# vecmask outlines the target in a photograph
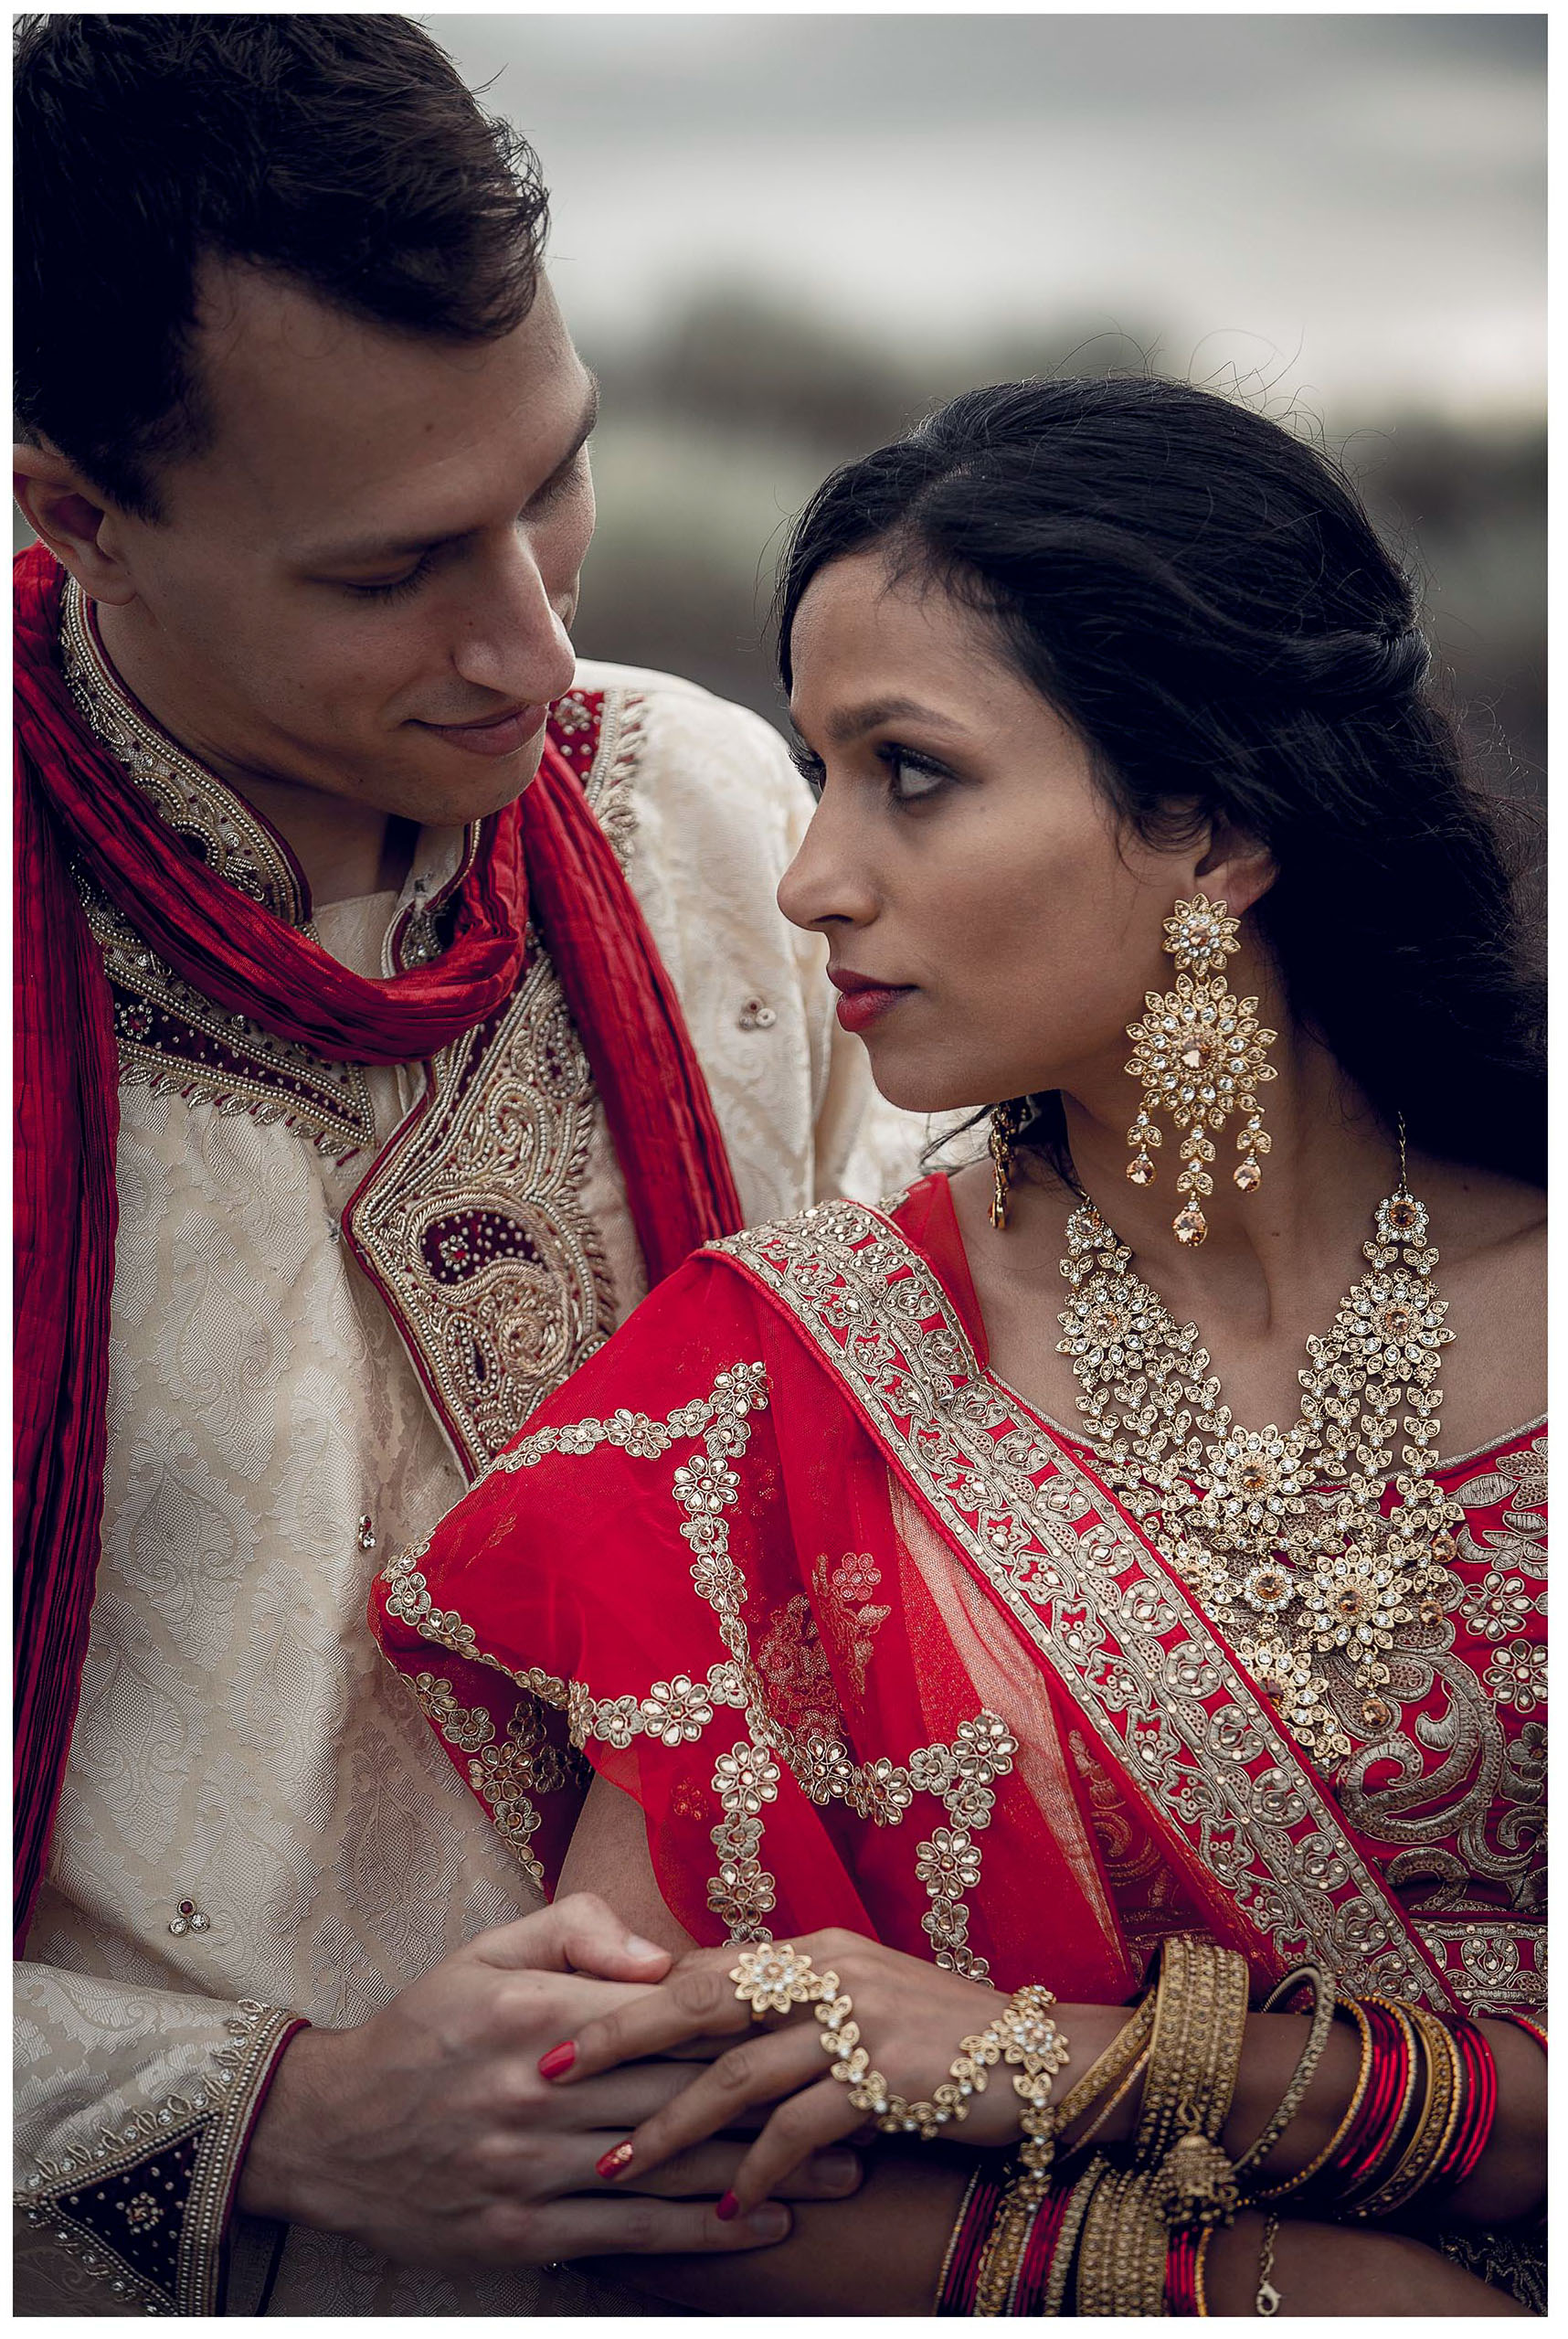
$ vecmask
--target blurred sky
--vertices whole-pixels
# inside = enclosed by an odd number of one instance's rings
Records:
[[[1543,16],[710,16],[425,15],[422,20],[538,148],[554,197],[553,270],[570,319],[592,349],[643,338],[674,303],[717,281],[778,292],[903,346],[932,346],[1060,321],[1160,335],[1160,363],[1209,381],[1229,370],[1351,417],[1396,406],[1465,420],[1533,416],[1543,399],[1544,19]]]

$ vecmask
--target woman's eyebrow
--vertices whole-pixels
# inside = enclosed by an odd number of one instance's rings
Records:
[[[838,709],[825,718],[824,730],[832,744],[845,746],[877,726],[891,721],[916,720],[925,725],[955,733],[965,728],[954,719],[909,698],[893,695],[865,702],[859,706]]]

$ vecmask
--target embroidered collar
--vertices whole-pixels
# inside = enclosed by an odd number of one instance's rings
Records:
[[[212,872],[299,930],[313,933],[308,884],[291,851],[278,832],[244,797],[160,729],[120,679],[101,642],[91,602],[76,579],[68,577],[62,599],[61,653],[64,676],[84,722],[128,772],[158,816],[191,843]],[[440,952],[434,912],[471,861],[477,830],[446,826],[421,828],[388,938],[388,953],[396,935],[397,966],[421,962]]]

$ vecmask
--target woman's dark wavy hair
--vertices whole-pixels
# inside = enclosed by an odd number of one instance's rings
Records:
[[[1414,584],[1381,542],[1354,491],[1322,455],[1246,408],[1173,380],[1142,378],[1043,380],[977,389],[953,399],[906,437],[840,469],[817,494],[795,527],[779,589],[780,667],[789,687],[791,624],[808,585],[830,561],[884,545],[896,573],[924,574],[991,623],[1011,664],[1086,739],[1109,803],[1145,839],[1173,842],[1220,816],[1269,847],[1279,875],[1252,913],[1278,965],[1293,1013],[1331,1052],[1391,1129],[1403,1111],[1412,1143],[1437,1154],[1542,1182],[1546,1124],[1541,984],[1525,968],[1518,908],[1493,807],[1467,776],[1452,724],[1431,700]],[[1060,1098],[1038,1097],[1031,1139],[1063,1171],[1068,1166]]]

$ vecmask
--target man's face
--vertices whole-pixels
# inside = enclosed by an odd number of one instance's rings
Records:
[[[217,427],[209,448],[159,473],[162,517],[153,524],[111,509],[99,540],[121,560],[135,597],[112,611],[111,649],[123,642],[131,675],[155,688],[158,716],[194,751],[228,774],[291,783],[422,823],[465,823],[516,797],[536,771],[547,704],[569,687],[575,663],[567,633],[595,513],[585,442],[594,392],[545,283],[526,322],[499,342],[457,346],[357,322],[276,277],[245,267],[207,271],[196,362]]]

